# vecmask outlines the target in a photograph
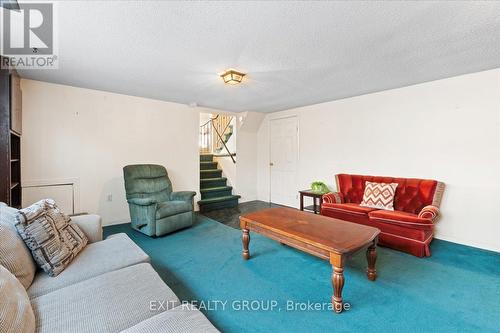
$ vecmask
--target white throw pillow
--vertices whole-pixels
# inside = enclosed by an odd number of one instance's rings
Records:
[[[378,183],[366,181],[365,185],[365,189],[362,202],[361,202],[360,206],[375,208],[383,210],[387,210],[394,211],[394,206],[393,208],[395,194],[398,183]]]
[[[0,203],[0,264],[10,271],[20,282],[26,289],[30,286],[34,278],[36,270],[36,266],[30,251],[27,247],[15,228],[17,209],[9,207],[2,203]]]
[[[0,265],[0,332],[33,333],[35,332],[35,316],[29,299],[25,289],[18,279],[4,267]]]

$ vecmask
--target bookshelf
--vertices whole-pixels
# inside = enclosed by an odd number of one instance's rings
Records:
[[[12,70],[0,69],[0,201],[4,202],[13,207],[20,208],[22,204],[21,165],[21,144],[22,122],[22,94],[20,86],[20,79],[16,72]]]
[[[10,136],[10,196],[10,205],[16,208],[20,208],[22,203],[21,175],[21,159],[20,152],[21,140],[21,136],[15,132],[11,131]]]

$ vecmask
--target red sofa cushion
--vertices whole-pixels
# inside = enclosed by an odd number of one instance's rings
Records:
[[[338,211],[346,213],[349,213],[363,215],[369,214],[368,213],[376,210],[375,208],[365,207],[360,206],[359,204],[351,203],[340,203],[342,204],[334,203],[323,203],[322,205],[322,209],[333,211]]]
[[[400,225],[396,224],[386,223],[375,220],[369,220],[366,225],[372,226],[377,228],[381,230],[381,234],[385,235],[388,234],[397,236],[409,240],[425,241],[429,236],[433,235],[433,230],[426,230],[411,228],[407,226]]]
[[[425,230],[432,230],[433,224],[431,219],[423,218],[418,217],[418,215],[406,212],[396,211],[377,210],[367,213],[371,221],[375,221],[381,223],[385,223],[392,224],[404,227]]]
[[[361,203],[365,188],[365,181],[381,183],[398,183],[394,201],[394,210],[401,211],[414,214],[418,214],[425,206],[433,204],[438,207],[443,188],[442,184],[434,180],[372,176],[362,175],[339,174],[336,176],[338,189],[342,194],[343,199],[345,203]]]

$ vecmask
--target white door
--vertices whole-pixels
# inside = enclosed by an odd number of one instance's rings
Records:
[[[292,207],[296,207],[298,202],[297,195],[296,181],[298,152],[298,121],[296,116],[286,118],[271,120],[270,123],[270,196],[271,202]]]

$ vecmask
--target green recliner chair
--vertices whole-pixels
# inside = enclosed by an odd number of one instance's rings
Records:
[[[167,170],[162,165],[155,165],[147,164],[145,165],[128,165],[123,168],[125,184],[126,196],[129,207],[131,219],[131,224],[133,228],[149,236],[161,236],[192,225],[194,217],[193,208],[193,198],[197,192],[189,191],[172,192],[172,184],[168,176]]]

